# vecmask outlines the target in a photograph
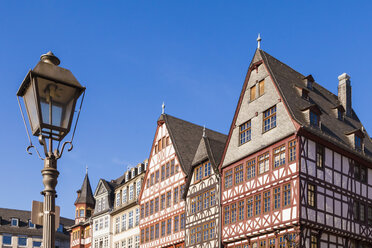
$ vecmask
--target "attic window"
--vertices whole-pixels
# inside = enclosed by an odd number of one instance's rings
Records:
[[[337,117],[339,120],[343,120],[343,114],[340,109],[337,109]]]
[[[354,140],[355,149],[360,150],[362,150],[362,138],[360,136],[356,135],[353,136],[355,137]]]
[[[28,220],[28,227],[31,228],[35,228],[35,224],[32,223],[31,220]]]
[[[16,218],[11,218],[11,226],[17,226],[18,228],[19,220]]]
[[[312,111],[310,111],[310,125],[312,126],[319,127],[319,115]]]

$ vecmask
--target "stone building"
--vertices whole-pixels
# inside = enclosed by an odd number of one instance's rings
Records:
[[[15,248],[20,247],[29,248],[38,247],[42,247],[42,239],[43,231],[42,226],[33,224],[31,221],[31,211],[18,210],[12,209],[0,208],[0,247],[11,247]],[[56,232],[56,239],[55,244],[56,248],[70,248],[70,236],[66,228],[74,224],[73,220],[61,217],[60,220],[60,224]]]
[[[139,227],[140,215],[140,208],[138,202],[138,197],[142,187],[147,164],[147,160],[143,162],[125,172],[121,180],[115,188],[114,195],[115,195],[114,202],[114,207],[111,213],[110,212],[111,218],[112,248],[139,248],[140,242],[140,231]]]

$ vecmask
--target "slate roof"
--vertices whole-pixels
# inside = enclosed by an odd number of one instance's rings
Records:
[[[28,222],[31,218],[31,211],[18,210],[14,209],[0,208],[0,220],[1,218],[0,227],[0,233],[4,233],[17,235],[38,236],[42,237],[42,226],[38,225],[34,228],[28,228]],[[66,229],[74,224],[74,220],[60,217],[60,222],[64,227],[63,233],[56,232],[56,238],[60,240],[69,241],[70,236]],[[15,227],[10,225],[11,218],[19,218],[19,226]]]
[[[219,175],[218,167],[221,161],[228,135],[217,133],[211,133],[207,129],[205,137],[201,137],[199,144],[189,171],[188,173],[189,177],[187,179],[183,196],[184,200],[186,198],[188,189],[190,185],[193,173],[194,168],[204,161],[209,160],[215,173]]]
[[[87,204],[94,206],[95,202],[92,191],[88,175],[88,173],[86,173],[81,189],[78,191],[80,191],[80,195],[78,197],[75,202],[75,205],[80,203]]]
[[[186,175],[188,175],[190,171],[194,157],[200,142],[203,132],[203,127],[183,120],[167,114],[162,114],[159,118],[158,122],[165,122],[167,128],[181,166]],[[221,137],[226,137],[226,135],[217,132],[210,129],[206,129],[207,136],[212,139],[217,140],[221,140]]]
[[[297,92],[296,87],[301,88],[307,88],[303,80],[305,76],[258,48],[255,54],[259,53],[271,76],[287,106],[292,118],[300,124],[302,128],[330,142],[335,143],[350,152],[366,158],[372,162],[372,144],[370,136],[364,131],[366,136],[363,141],[365,145],[364,153],[351,148],[351,145],[346,134],[358,129],[362,129],[362,124],[353,109],[350,117],[345,115],[344,120],[339,120],[335,114],[334,109],[341,104],[337,96],[317,83],[313,82],[313,89],[308,89],[308,100],[304,98]],[[321,128],[312,127],[306,120],[303,110],[312,105],[316,105],[321,111],[320,119],[321,121]]]

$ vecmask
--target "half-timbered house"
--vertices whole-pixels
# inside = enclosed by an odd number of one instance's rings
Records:
[[[183,196],[186,200],[186,240],[185,238],[186,247],[192,248],[199,247],[211,248],[220,247],[220,215],[220,176],[218,168],[226,142],[227,136],[219,133],[211,133],[205,130],[201,139],[192,163],[191,171],[188,176]]]
[[[70,236],[71,240],[70,245],[71,248],[90,248],[92,241],[92,233],[90,221],[94,210],[95,202],[92,191],[88,175],[88,173],[86,173],[81,189],[77,191],[77,198],[75,202],[75,224],[69,228]]]
[[[203,131],[203,127],[191,123],[174,117],[167,114],[162,114],[157,122],[157,127],[153,143],[150,154],[148,166],[145,177],[144,185],[140,194],[139,201],[141,208],[141,217],[140,224],[141,236],[141,248],[158,247],[185,247],[185,202],[182,197],[187,175],[189,171]],[[214,132],[210,130],[206,132]]]
[[[344,74],[339,77],[338,95],[333,94],[317,83],[311,75],[305,76],[258,48],[249,67],[231,126],[220,169],[222,173],[222,241],[226,247],[281,247],[323,247],[327,248],[354,247],[372,247],[372,141],[351,106],[351,88],[349,75]]]

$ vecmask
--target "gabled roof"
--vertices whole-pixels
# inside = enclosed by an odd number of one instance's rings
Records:
[[[334,113],[334,108],[340,105],[340,103],[337,96],[314,81],[312,88],[308,94],[309,100],[302,98],[294,89],[296,86],[305,87],[305,84],[303,80],[305,76],[263,51],[258,49],[255,53],[259,53],[273,80],[286,104],[293,119],[299,123],[303,129],[320,137],[332,143],[335,143],[352,153],[363,156],[371,162],[372,160],[372,143],[368,134],[366,139],[364,139],[365,149],[364,154],[351,148],[348,137],[345,134],[357,129],[363,130],[362,124],[354,111],[352,111],[352,116],[345,116],[343,120],[339,120]],[[314,104],[322,111],[321,120],[321,127],[317,128],[310,125],[306,120],[306,118],[301,110],[309,107]]]
[[[186,198],[188,189],[190,185],[193,173],[194,168],[199,165],[204,161],[209,160],[215,173],[219,175],[218,165],[220,164],[225,145],[227,139],[227,135],[211,133],[206,129],[206,135],[201,138],[196,152],[188,174],[189,175],[186,182],[185,189],[183,196],[184,200]]]
[[[92,191],[88,175],[88,173],[86,173],[82,186],[80,190],[79,195],[75,202],[75,206],[77,204],[86,204],[94,206],[95,202]]]
[[[180,119],[167,114],[162,114],[159,118],[158,122],[164,122],[167,128],[175,150],[181,166],[184,172],[188,175],[196,152],[200,142],[203,132],[203,127]],[[214,139],[219,140],[223,137],[226,137],[226,135],[220,133],[206,128],[207,135]]]

